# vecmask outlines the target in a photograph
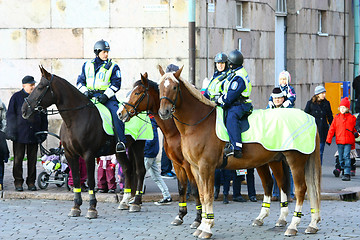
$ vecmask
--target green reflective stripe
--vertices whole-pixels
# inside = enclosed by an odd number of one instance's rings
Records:
[[[179,203],[179,207],[186,207],[187,205],[187,203]]]
[[[298,212],[294,211],[294,216],[297,217],[301,218],[301,216],[303,216],[302,212]]]
[[[226,79],[227,75],[230,71],[230,70],[225,73],[223,73],[217,76],[211,80],[207,89],[208,93],[208,94],[210,97],[210,99],[213,99],[221,93],[222,93],[223,89],[222,88],[223,81]]]
[[[282,207],[288,207],[288,202],[287,201],[285,202],[281,202],[280,205]]]
[[[236,76],[240,76],[243,80],[246,87],[244,91],[240,94],[244,97],[249,97],[251,93],[252,87],[249,77],[244,67],[241,67],[243,68],[231,73],[236,73],[234,74],[229,74],[229,76],[224,83],[223,92],[225,95],[228,91],[228,89],[232,79]]]
[[[320,211],[320,209],[317,209],[311,208],[311,213],[319,213]]]
[[[197,205],[196,208],[197,210],[201,210],[202,209],[202,205]]]
[[[73,188],[73,192],[76,193],[77,193],[81,192],[81,188]]]
[[[214,219],[214,215],[215,214],[211,213],[206,215],[206,219]]]
[[[95,74],[94,63],[91,61],[87,61],[85,67],[85,71],[87,87],[88,89],[97,90],[105,90],[109,87],[110,83],[111,74],[113,69],[116,64],[112,63],[111,67],[108,70],[105,68],[106,64],[103,64],[100,68],[98,72],[94,75]]]
[[[131,189],[124,188],[124,193],[131,193]]]
[[[262,207],[269,208],[270,208],[270,203],[263,202],[262,205]]]

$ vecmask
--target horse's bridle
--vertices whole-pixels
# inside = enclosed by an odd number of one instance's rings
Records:
[[[34,108],[31,107],[29,100],[28,101],[29,96],[24,99],[24,101],[27,105],[31,112],[37,111],[42,112],[46,114],[48,114],[47,113],[46,109],[42,108],[43,107],[39,105],[46,94],[49,89],[50,89],[52,95],[54,94],[52,89],[51,84],[53,80],[54,76],[55,75],[51,74],[51,79],[49,80],[46,78],[42,76],[41,80],[44,79],[48,82],[47,83],[46,87],[40,95],[35,104]]]
[[[124,108],[129,116],[131,117],[138,114],[139,112],[137,110],[138,107],[145,97],[146,95],[147,97],[147,104],[146,111],[148,114],[149,110],[149,93],[148,95],[149,86],[150,85],[146,86],[143,84],[139,84],[145,88],[145,90],[138,100],[136,101],[134,105],[127,102],[123,102],[122,105],[126,105],[130,106],[133,109],[129,111],[128,110],[125,106],[124,107]]]
[[[163,101],[163,99],[168,101],[172,104],[171,113],[172,115],[175,111],[175,107],[178,99],[179,94],[181,98],[181,96],[180,92],[181,92],[180,88],[180,84],[178,84],[177,89],[176,95],[174,100],[171,99],[165,96],[164,96],[160,98],[160,103],[162,99]]]

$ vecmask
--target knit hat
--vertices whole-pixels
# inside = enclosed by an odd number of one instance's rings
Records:
[[[167,73],[170,72],[175,72],[179,70],[179,67],[177,65],[171,64],[169,65],[168,65],[165,72]]]
[[[342,99],[340,103],[340,106],[344,106],[349,109],[350,109],[350,102],[348,98],[349,97],[346,97]]]
[[[316,87],[315,90],[315,95],[317,95],[321,93],[326,92],[326,89],[321,85],[320,85]]]
[[[280,71],[279,78],[279,79],[283,77],[285,77],[287,81],[286,85],[287,83],[288,85],[291,81],[291,76],[289,72],[285,70],[284,69],[281,73]]]
[[[34,84],[37,82],[33,79],[35,78],[31,76],[25,76],[22,80],[22,84]]]
[[[279,87],[275,87],[272,92],[271,96],[274,98],[284,97],[284,93],[282,91]]]

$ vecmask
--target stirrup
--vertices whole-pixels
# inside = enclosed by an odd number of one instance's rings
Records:
[[[116,152],[118,153],[127,151],[126,150],[126,148],[124,143],[122,142],[118,142],[116,146]]]
[[[229,156],[233,155],[234,153],[234,148],[232,144],[230,143],[226,143],[225,147],[224,148],[224,155],[228,157]]]

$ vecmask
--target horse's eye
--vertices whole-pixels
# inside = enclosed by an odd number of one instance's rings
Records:
[[[176,90],[177,87],[175,86],[174,85],[173,90]]]
[[[136,92],[135,95],[140,95],[140,93],[138,92]]]

